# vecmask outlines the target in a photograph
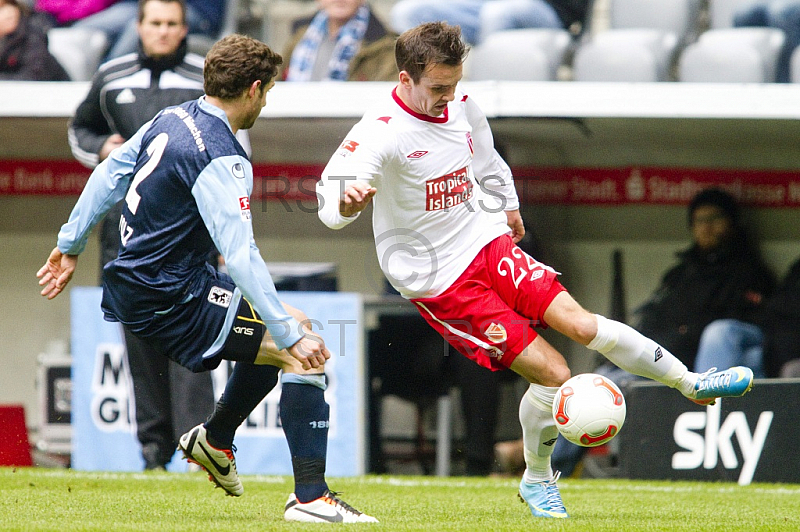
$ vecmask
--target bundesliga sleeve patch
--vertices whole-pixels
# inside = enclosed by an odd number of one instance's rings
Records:
[[[242,221],[251,221],[250,201],[249,197],[245,196],[246,197],[240,197],[239,200],[240,214]]]
[[[348,156],[355,152],[360,143],[350,140],[345,139],[339,147],[338,151],[339,155],[347,157]]]

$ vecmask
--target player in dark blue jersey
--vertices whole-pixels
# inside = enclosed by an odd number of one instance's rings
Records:
[[[229,494],[237,497],[243,493],[232,450],[235,430],[275,385],[281,369],[280,417],[293,460],[295,491],[289,498],[283,515],[287,520],[321,522],[376,522],[374,518],[353,509],[329,490],[325,478],[329,408],[324,399],[324,363],[331,355],[302,312],[280,302],[269,273],[254,241],[249,200],[253,184],[252,165],[234,135],[240,129],[250,129],[258,117],[282,59],[262,43],[238,34],[221,39],[206,56],[203,98],[165,109],[96,167],[58,238],[58,244],[38,274],[43,295],[52,300],[69,282],[92,229],[115,203],[125,201],[120,222],[121,246],[119,256],[104,268],[102,307],[107,320],[116,321],[156,350],[195,372],[216,368],[225,359],[238,362],[210,419],[181,436],[179,446],[187,458],[206,469],[211,479]],[[206,259],[215,246],[224,258],[230,276],[208,267]]]

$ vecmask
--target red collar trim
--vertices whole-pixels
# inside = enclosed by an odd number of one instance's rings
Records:
[[[406,112],[416,118],[423,121],[442,124],[448,122],[448,115],[449,107],[446,107],[441,117],[434,117],[418,113],[409,108],[396,93],[396,86],[392,92],[392,96],[396,103]]]

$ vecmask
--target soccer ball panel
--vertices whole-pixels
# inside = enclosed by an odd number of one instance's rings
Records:
[[[625,400],[619,388],[609,379],[600,375],[587,373],[574,376],[563,384],[556,393],[552,409],[553,418],[560,433],[571,442],[584,447],[595,447],[606,443],[618,434],[624,423],[626,412]]]

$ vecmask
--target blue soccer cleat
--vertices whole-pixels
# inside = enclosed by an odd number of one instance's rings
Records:
[[[696,384],[693,396],[688,397],[694,402],[703,406],[714,404],[717,398],[734,397],[740,397],[750,390],[753,384],[753,373],[751,369],[741,366],[736,366],[726,370],[717,372],[715,367],[701,374]]]
[[[560,472],[556,472],[552,480],[530,484],[525,482],[524,478],[521,480],[518,495],[521,501],[527,503],[534,517],[557,518],[567,518],[568,516],[562,501],[556,482],[560,476]]]

